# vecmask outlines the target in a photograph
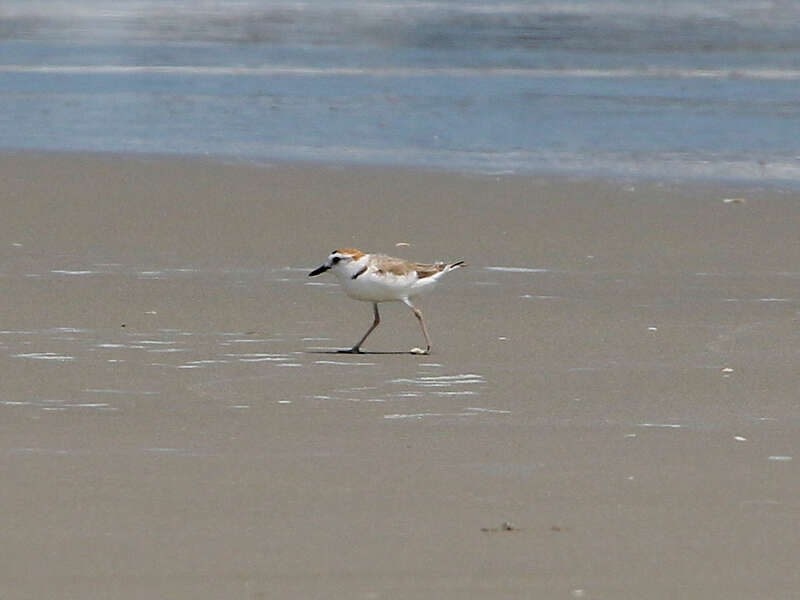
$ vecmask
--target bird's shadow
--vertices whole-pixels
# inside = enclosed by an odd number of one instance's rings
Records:
[[[422,356],[426,355],[417,354],[407,351],[362,351],[358,353],[353,353],[346,351],[338,350],[332,349],[334,350],[308,350],[302,351],[306,354],[336,355],[341,356],[353,356],[376,355],[399,355]]]

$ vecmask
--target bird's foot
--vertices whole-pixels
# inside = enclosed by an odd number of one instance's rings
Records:
[[[349,349],[338,350],[337,353],[348,354],[361,354],[362,352],[360,348],[356,346]]]
[[[422,349],[418,347],[415,347],[410,350],[411,355],[412,354],[419,355],[428,355],[430,352],[430,347],[426,348],[427,349]]]

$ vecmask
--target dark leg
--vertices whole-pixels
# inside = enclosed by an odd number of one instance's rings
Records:
[[[339,353],[361,353],[360,347],[375,328],[379,325],[380,321],[380,316],[378,310],[378,304],[373,302],[374,316],[374,321],[370,327],[361,339],[351,348],[347,350],[340,350]]]
[[[421,311],[417,308],[408,300],[403,301],[411,308],[419,322],[425,339],[426,347],[424,350],[420,348],[413,348],[409,351],[413,354],[419,354],[426,355],[430,353],[431,345],[429,337]]]

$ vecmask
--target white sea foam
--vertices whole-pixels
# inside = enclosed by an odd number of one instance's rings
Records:
[[[418,378],[421,381],[448,381],[468,383],[483,382],[483,376],[477,374],[473,374],[468,374],[449,375],[429,376],[422,376]]]
[[[369,362],[351,362],[343,361],[321,360],[317,360],[314,364],[329,365],[356,366],[373,366],[377,363]]]
[[[637,78],[660,79],[680,79],[794,81],[800,80],[800,69],[786,68],[755,68],[751,67],[711,69],[668,67],[618,68],[563,68],[559,69],[537,68],[475,67],[322,67],[271,65],[249,66],[170,65],[0,65],[0,73],[63,74],[92,75],[144,75],[255,76],[262,77],[271,76],[319,77],[346,76],[398,78],[396,77],[417,78],[442,77],[461,78],[486,77],[539,79],[543,78],[588,79],[632,79]],[[159,275],[164,271],[142,271],[141,275]]]
[[[174,353],[187,352],[191,350],[188,348],[149,348],[146,350],[150,353]]]
[[[227,353],[223,356],[234,358],[240,362],[250,363],[253,362],[280,362],[290,360],[289,355],[284,354],[262,353]]]
[[[99,274],[99,271],[89,270],[75,270],[59,269],[49,271],[53,274],[66,275],[88,275]]]
[[[160,392],[143,390],[134,390],[110,388],[87,388],[82,390],[84,393],[102,394],[125,395],[137,395],[152,396],[160,394]]]
[[[216,364],[227,364],[231,361],[215,359],[203,359],[201,360],[189,361],[184,364],[187,365],[191,365],[200,366]]]
[[[33,359],[37,360],[60,361],[64,362],[76,360],[73,356],[65,355],[52,352],[34,352],[32,353],[22,353],[14,355],[15,357],[20,358]]]
[[[470,374],[468,375],[436,376],[423,376],[416,378],[398,378],[388,381],[391,383],[407,385],[415,385],[428,388],[443,387],[449,387],[461,385],[481,384],[486,382],[482,376]]]
[[[422,413],[399,414],[392,414],[384,415],[383,418],[388,420],[407,419],[412,419],[416,420],[431,417],[470,417],[475,416],[479,413],[473,412],[436,413],[430,412],[420,412]]]
[[[105,349],[146,349],[147,347],[142,345],[136,344],[112,343],[102,343],[97,345],[94,347]]]

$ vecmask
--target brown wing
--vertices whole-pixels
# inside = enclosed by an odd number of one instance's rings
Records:
[[[383,255],[374,256],[376,270],[380,273],[391,273],[400,276],[406,275],[415,270],[416,265],[403,259],[396,258]]]
[[[374,256],[376,262],[375,266],[378,273],[391,273],[399,276],[403,276],[416,271],[419,279],[429,277],[445,270],[449,267],[464,266],[463,260],[451,264],[440,262],[433,264],[414,263],[398,258],[391,257],[383,255]]]
[[[431,276],[442,271],[447,267],[446,263],[426,264],[421,264],[417,263],[413,265],[418,274],[418,277],[421,279]]]

